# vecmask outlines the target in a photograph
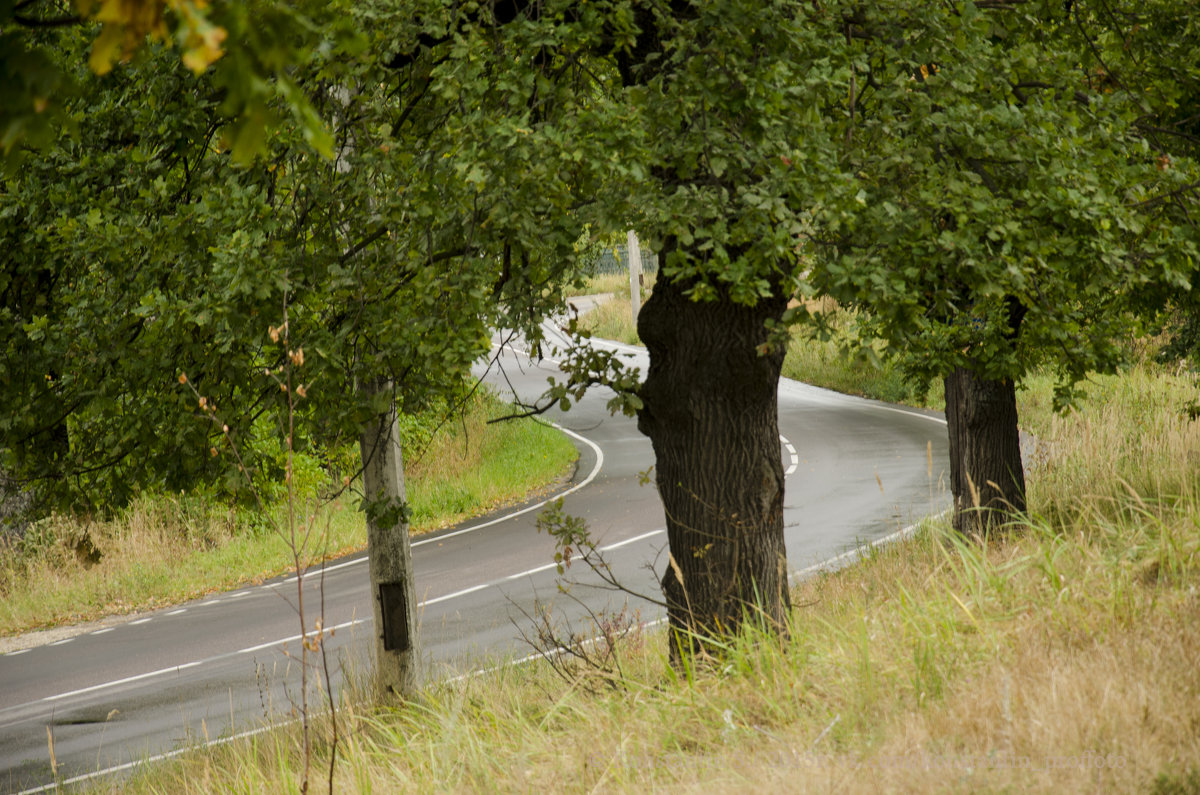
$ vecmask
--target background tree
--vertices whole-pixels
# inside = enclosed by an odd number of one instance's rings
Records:
[[[1132,297],[1148,290],[1185,288],[1190,278],[1195,244],[1177,218],[1157,211],[1163,197],[1183,196],[1196,173],[1190,161],[1166,169],[1138,127],[1137,96],[1094,85],[1078,53],[1057,32],[1066,19],[1046,20],[1006,2],[985,14],[968,2],[938,14],[902,2],[849,5],[844,12],[858,87],[844,108],[843,170],[854,175],[852,188],[825,218],[819,284],[833,296],[867,310],[866,333],[883,339],[916,379],[944,378],[956,529],[982,534],[1026,509],[1015,399],[1016,384],[1033,369],[1050,366],[1060,375],[1059,404],[1070,403],[1073,385],[1092,371],[1111,371],[1125,360],[1121,344],[1138,326],[1129,311]]]
[[[1056,35],[1063,37],[1078,54],[1089,86],[1096,91],[1124,94],[1134,106],[1134,129],[1157,156],[1158,166],[1165,171],[1183,168],[1200,159],[1200,22],[1191,3],[1170,0],[1142,3],[1093,0],[1065,4],[1061,12],[1063,21]],[[1139,294],[1139,308],[1145,315],[1166,310],[1163,324],[1171,336],[1159,355],[1164,358],[1200,360],[1200,297],[1193,278],[1188,289],[1178,285],[1153,285]],[[1152,198],[1146,208],[1168,217],[1182,230],[1191,229],[1194,238],[1197,184],[1193,181]]]

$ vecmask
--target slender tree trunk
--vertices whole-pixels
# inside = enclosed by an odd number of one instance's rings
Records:
[[[670,558],[662,582],[672,634],[672,658],[677,660],[681,651],[703,648],[702,638],[735,634],[746,617],[782,631],[790,604],[783,527],[784,478],[779,446],[777,393],[783,350],[759,354],[767,341],[766,320],[779,317],[786,307],[786,299],[770,299],[750,309],[725,299],[695,303],[683,295],[682,288],[661,277],[641,312],[637,328],[650,353],[650,370],[640,393],[644,406],[639,413],[639,429],[651,439],[656,457],[656,481],[666,513]]]
[[[360,441],[367,520],[369,568],[375,626],[375,677],[380,694],[407,698],[413,695],[421,682],[416,600],[404,483],[403,463],[397,415],[394,409],[376,417],[364,428]]]
[[[1026,510],[1026,492],[1019,437],[1014,382],[984,379],[964,368],[959,368],[944,379],[949,439],[951,486],[954,503],[953,525],[956,531],[974,537],[984,537]]]

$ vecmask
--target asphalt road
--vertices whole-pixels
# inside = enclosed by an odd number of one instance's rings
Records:
[[[28,792],[104,770],[118,774],[191,745],[256,730],[267,721],[286,720],[300,699],[295,578],[282,579],[159,611],[126,623],[0,656],[0,792]],[[946,429],[937,415],[849,397],[785,380],[779,389],[781,452],[787,476],[785,519],[789,562],[795,573],[848,560],[856,546],[892,536],[923,516],[946,509]],[[586,629],[586,611],[576,598],[595,611],[621,609],[627,597],[605,590],[576,565],[569,599],[559,592],[551,539],[534,531],[539,505],[525,505],[414,540],[416,590],[422,602],[421,639],[434,678],[447,678],[526,657],[534,650],[521,637],[537,607],[550,605],[559,621]],[[546,415],[571,435],[581,453],[578,468],[566,495],[566,511],[584,518],[626,586],[655,597],[666,543],[661,504],[653,487],[640,485],[639,475],[654,463],[650,445],[629,418],[608,415],[605,390],[595,390],[569,413]],[[368,666],[371,617],[365,557],[358,554],[329,565],[323,576],[324,626],[337,628],[328,645],[335,663],[335,689],[347,678],[361,680]],[[533,361],[523,352],[506,348],[487,377],[501,392],[514,391],[526,400],[537,398],[556,371],[552,360]],[[306,598],[310,612],[320,599],[319,577],[310,575]],[[661,615],[653,604],[633,602],[645,621]],[[618,345],[625,351],[645,369],[644,352]]]

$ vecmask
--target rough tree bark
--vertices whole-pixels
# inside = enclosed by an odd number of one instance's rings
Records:
[[[949,434],[951,489],[954,503],[953,524],[956,531],[977,538],[985,537],[1026,509],[1026,492],[1019,437],[1014,383],[1010,380],[988,380],[965,368],[959,368],[944,379],[946,412]]]
[[[661,277],[638,317],[638,331],[650,354],[650,369],[639,394],[645,404],[638,416],[638,428],[650,438],[656,455],[656,481],[665,510],[671,559],[662,580],[672,634],[671,655],[676,661],[682,651],[703,648],[703,638],[734,634],[747,617],[782,630],[790,605],[783,527],[784,474],[779,449],[777,392],[784,351],[772,350],[760,356],[767,339],[766,320],[779,317],[787,306],[785,297],[766,300],[751,308],[735,304],[724,297],[712,302],[692,302],[683,293],[683,287]]]
[[[409,529],[407,518],[402,455],[397,414],[394,408],[385,414],[378,415],[364,427],[360,441],[367,520],[369,569],[375,627],[375,680],[380,694],[409,698],[416,692],[421,680],[415,590]]]

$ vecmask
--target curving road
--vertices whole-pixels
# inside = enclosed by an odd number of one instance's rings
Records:
[[[0,792],[36,792],[103,771],[117,774],[190,745],[254,731],[268,720],[287,720],[299,698],[294,577],[279,580],[168,609],[53,643],[0,655]],[[948,507],[944,479],[947,431],[939,415],[853,398],[784,379],[779,392],[781,448],[787,479],[785,518],[789,562],[796,574],[851,559],[855,546],[892,537],[921,517]],[[433,678],[446,678],[531,654],[521,635],[537,605],[552,605],[559,620],[586,627],[585,610],[616,610],[626,601],[574,567],[570,599],[559,592],[551,539],[533,529],[540,502],[415,539],[416,590],[422,601],[421,638]],[[650,445],[629,418],[608,415],[605,390],[595,390],[569,412],[551,417],[577,443],[581,460],[566,497],[566,511],[584,517],[626,586],[657,596],[656,576],[650,569],[667,545],[661,505],[652,487],[639,485],[639,474],[654,463]],[[364,555],[356,555],[327,566],[324,577],[325,626],[337,628],[328,646],[336,662],[335,686],[363,676],[372,622]],[[538,397],[557,370],[551,360],[534,362],[523,352],[506,346],[485,378],[503,393],[513,392],[527,401]],[[612,344],[644,369],[644,350]],[[651,603],[632,604],[646,621],[660,614]],[[318,577],[312,576],[307,604],[318,604]]]

